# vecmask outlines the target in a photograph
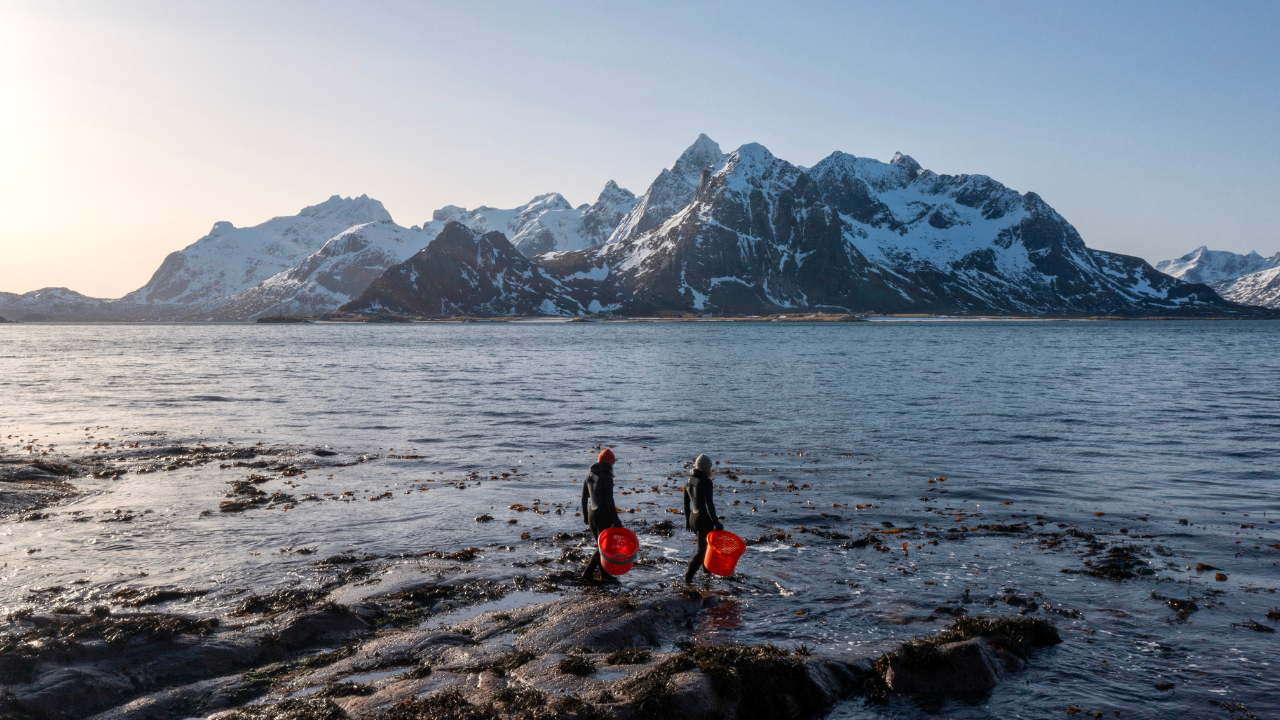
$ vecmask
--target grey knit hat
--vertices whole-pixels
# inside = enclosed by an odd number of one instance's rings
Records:
[[[704,454],[700,454],[695,461],[695,468],[706,471],[710,471],[712,467],[712,461]]]

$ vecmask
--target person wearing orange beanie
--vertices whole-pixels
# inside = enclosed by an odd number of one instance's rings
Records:
[[[603,530],[614,527],[623,527],[617,512],[613,494],[613,466],[616,461],[615,454],[608,448],[604,448],[599,454],[583,484],[582,499],[582,517],[588,525],[595,541]],[[582,575],[583,582],[594,582],[596,570],[607,581],[617,582],[616,578],[603,571],[597,543],[595,552],[589,561]]]

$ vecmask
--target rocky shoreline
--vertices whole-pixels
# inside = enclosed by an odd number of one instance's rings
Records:
[[[202,717],[236,720],[263,718],[400,720],[407,718],[804,718],[818,716],[842,699],[883,702],[899,694],[927,704],[980,697],[1025,664],[1033,648],[1058,643],[1057,631],[1044,620],[1021,617],[962,618],[938,635],[907,642],[879,658],[836,656],[800,646],[698,644],[687,641],[697,615],[721,601],[715,593],[689,589],[639,592],[553,587],[554,578],[502,584],[441,578],[348,604],[333,602],[334,593],[304,596],[286,591],[245,604],[225,619],[145,612],[116,613],[103,606],[57,609],[49,614],[10,612],[0,648],[0,717],[118,720]],[[508,592],[540,588],[548,599],[508,609],[496,607]],[[467,606],[492,609],[446,626],[432,620]]]

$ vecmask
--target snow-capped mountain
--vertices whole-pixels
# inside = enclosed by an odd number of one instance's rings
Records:
[[[1169,275],[1188,282],[1196,282],[1208,284],[1230,279],[1280,266],[1280,253],[1271,258],[1264,258],[1255,251],[1244,255],[1226,251],[1211,251],[1204,245],[1191,252],[1174,260],[1164,260],[1155,265],[1156,269]]]
[[[238,228],[226,221],[215,223],[209,234],[183,249],[170,254],[145,286],[121,298],[124,303],[180,305],[185,309],[209,309],[275,275],[293,268],[332,238],[353,226],[380,221],[391,222],[392,218],[380,202],[363,195],[357,198],[344,198],[334,195],[323,203],[305,208],[297,215],[277,217],[252,227]]]
[[[1140,259],[1088,249],[1074,228],[1035,193],[1022,195],[983,175],[938,176],[900,153],[888,163],[836,152],[807,170],[777,158],[760,144],[749,144],[705,169],[691,203],[653,229],[587,253],[555,254],[543,263],[556,276],[604,273],[592,299],[630,314],[669,310],[759,313],[792,308],[895,312],[1049,313],[1153,313],[1223,303],[1208,287],[1184,284],[1160,273]]]
[[[110,312],[111,304],[115,301],[94,298],[63,288],[44,288],[22,294],[0,292],[0,312],[13,321],[26,321],[30,322],[47,321],[78,320],[90,321],[115,319]]]
[[[295,215],[277,217],[250,228],[237,228],[227,222],[216,223],[210,233],[182,250],[170,254],[145,286],[116,300],[93,299],[62,288],[48,288],[21,295],[0,293],[0,307],[18,319],[113,321],[156,320],[244,320],[267,314],[310,314],[331,311],[359,294],[374,278],[423,247],[431,236],[397,226],[379,201],[363,196],[345,199],[336,195]]]
[[[561,313],[612,311],[635,315],[674,311],[756,314],[791,309],[846,311],[1050,314],[1144,314],[1234,310],[1205,285],[1185,283],[1158,272],[1141,259],[1089,249],[1074,228],[1035,193],[1020,194],[982,175],[939,176],[900,153],[888,163],[836,152],[809,169],[791,165],[757,144],[744,145],[727,157],[704,135],[671,171],[664,171],[607,244],[594,249],[548,253],[535,258],[551,282],[540,283],[545,299]],[[433,278],[429,297],[458,296],[477,281],[474,276]],[[415,289],[384,275],[378,291],[409,309]],[[698,178],[685,204],[667,215],[677,182]],[[345,310],[372,310],[368,293]],[[455,305],[451,312],[479,312]],[[438,314],[424,301],[423,312]],[[707,166],[690,167],[705,158]]]
[[[1226,251],[1213,251],[1202,245],[1190,253],[1174,260],[1167,260],[1157,263],[1156,268],[1169,275],[1187,282],[1200,282],[1210,285],[1225,299],[1240,304],[1280,309],[1280,251],[1268,259],[1254,252],[1243,255]]]
[[[388,220],[355,225],[327,241],[321,248],[290,269],[279,273],[228,299],[206,315],[209,319],[220,320],[250,319],[266,315],[312,315],[330,312],[359,295],[389,268],[409,258],[431,239],[418,228],[406,229]]]
[[[459,222],[482,235],[491,231],[501,231],[519,251],[530,257],[546,252],[579,250],[596,247],[607,241],[618,224],[637,202],[634,194],[610,180],[594,204],[574,207],[558,192],[538,196],[526,204],[508,210],[483,206],[470,211],[456,206],[447,206],[433,213],[432,220],[422,225],[429,238],[438,235],[448,222]]]
[[[406,261],[390,269],[348,307],[357,306],[364,312],[384,312],[426,315],[583,315],[583,308],[566,296],[555,279],[548,277],[533,260],[526,258],[498,230],[482,234],[457,221],[450,221],[426,247]]]

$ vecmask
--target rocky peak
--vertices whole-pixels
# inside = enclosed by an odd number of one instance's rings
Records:
[[[635,202],[636,196],[630,191],[617,185],[614,180],[609,180],[599,195],[595,204],[597,207],[608,206],[615,206],[625,204],[629,207]]]
[[[537,214],[549,210],[568,210],[574,208],[567,199],[563,197],[560,193],[553,192],[537,196],[527,203],[521,206],[517,209],[522,216],[532,214]]]
[[[705,134],[700,134],[693,144],[681,155],[671,169],[673,173],[685,179],[696,186],[704,168],[719,163],[725,156],[719,145]]]
[[[433,222],[448,222],[466,216],[468,213],[467,209],[459,206],[449,205],[433,212],[432,219]]]
[[[226,221],[219,221],[214,223],[208,235],[211,236],[217,236],[236,229],[233,223]]]
[[[918,175],[922,170],[922,166],[909,155],[905,155],[897,151],[890,161],[890,165],[900,165],[906,168],[911,177]]]
[[[720,182],[710,182],[707,186],[710,192],[715,192],[717,187],[722,186],[730,190],[745,191],[750,187],[761,188],[768,184],[782,183],[789,186],[799,173],[799,169],[784,160],[778,158],[762,145],[757,143],[750,143],[742,146],[729,155],[716,170],[712,178]]]

